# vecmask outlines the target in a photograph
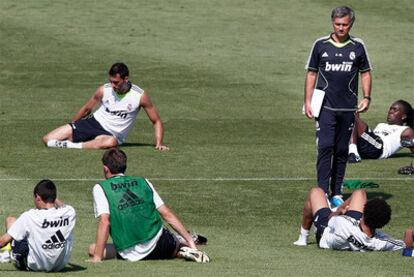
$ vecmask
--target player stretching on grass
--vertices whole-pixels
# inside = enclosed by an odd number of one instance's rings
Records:
[[[391,208],[383,199],[379,198],[372,199],[367,201],[366,191],[361,189],[353,192],[351,196],[334,213],[329,209],[326,197],[324,191],[320,188],[312,188],[305,203],[301,228],[299,239],[294,244],[299,246],[303,246],[307,245],[307,240],[312,223],[314,223],[316,228],[316,240],[319,247],[328,249],[360,251],[393,251],[402,249],[407,245],[411,247],[412,241],[412,229],[406,232],[405,244],[402,240],[396,240],[383,233],[379,232],[377,229],[381,228],[387,224],[391,217]]]
[[[102,159],[104,172],[106,179],[93,187],[93,193],[95,216],[100,218],[96,236],[96,243],[89,246],[90,262],[99,262],[105,259],[119,258],[131,261],[137,261],[145,259],[171,259],[175,257],[180,257],[190,260],[204,263],[210,260],[206,253],[198,250],[192,237],[177,217],[164,203],[150,182],[146,178],[125,176],[124,174],[127,164],[127,158],[124,152],[113,147],[105,152]],[[180,243],[177,236],[164,227],[163,220],[171,226],[181,237],[182,241]],[[110,234],[114,244],[108,244],[107,240]]]
[[[48,147],[61,148],[81,148],[90,149],[109,148],[122,144],[134,125],[136,118],[141,107],[145,110],[154,127],[155,147],[158,150],[168,150],[168,148],[163,142],[163,124],[155,107],[152,103],[147,93],[136,85],[131,83],[128,78],[129,71],[126,65],[122,63],[116,63],[109,69],[109,83],[99,87],[95,93],[73,118],[71,123],[62,126],[52,131],[43,137],[43,141]],[[99,103],[101,107],[95,111],[92,116],[88,117]]]
[[[6,225],[7,233],[0,237],[0,248],[12,241],[12,257],[14,257],[17,269],[27,271],[61,271],[69,261],[71,255],[73,238],[73,231],[76,220],[76,215],[75,211],[71,206],[62,204],[64,203],[56,198],[57,191],[53,182],[49,180],[42,180],[34,187],[34,200],[35,208],[25,212],[16,219],[10,216],[6,218]]]
[[[399,100],[394,102],[389,109],[387,117],[387,123],[379,123],[372,132],[367,125],[357,114],[354,129],[349,150],[348,162],[353,163],[359,162],[363,159],[384,159],[389,157],[398,151],[403,147],[408,147],[414,154],[414,119],[412,106],[407,102],[403,100]]]

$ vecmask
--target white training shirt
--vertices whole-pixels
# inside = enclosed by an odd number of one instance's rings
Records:
[[[144,258],[152,252],[156,245],[159,239],[162,234],[162,227],[153,239],[145,243],[139,244],[119,252],[119,255],[123,258],[129,261],[136,261],[140,260]],[[98,183],[93,188],[94,211],[96,218],[103,214],[110,214],[109,204],[102,188]],[[147,179],[145,179],[149,185],[153,192],[153,199],[155,206],[157,209],[165,204],[154,188],[151,182]]]
[[[385,123],[379,123],[373,131],[377,135],[380,137],[383,142],[383,150],[382,154],[379,159],[383,159],[387,158],[392,155],[398,151],[402,148],[401,143],[401,135],[409,126],[392,125]]]
[[[404,241],[396,240],[384,233],[376,231],[373,237],[369,237],[360,229],[359,222],[360,221],[345,215],[340,216],[335,216],[330,219],[328,223],[328,227],[326,227],[321,238],[319,245],[321,248],[341,250],[348,250],[365,252],[368,251],[394,251],[399,250],[405,247]]]
[[[74,208],[68,205],[59,208],[41,209],[31,209],[23,213],[13,224],[7,232],[15,241],[20,241],[26,238],[28,242],[29,250],[27,260],[27,264],[30,269],[34,271],[58,271],[64,268],[67,263],[69,262],[73,243],[73,232],[76,220],[76,214]]]
[[[104,84],[104,94],[102,99],[100,108],[94,112],[93,116],[100,124],[103,128],[115,136],[119,144],[122,144],[133,127],[135,123],[140,107],[140,100],[144,92],[145,91],[133,84],[132,85],[130,91],[125,94],[122,98],[119,98],[113,89],[110,83]]]

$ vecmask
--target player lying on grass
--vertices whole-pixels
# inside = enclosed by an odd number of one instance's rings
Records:
[[[96,184],[93,188],[93,193],[95,217],[100,217],[96,237],[96,242],[89,247],[90,262],[99,262],[105,259],[119,258],[130,261],[136,261],[148,259],[171,259],[175,257],[180,257],[190,260],[204,263],[210,260],[207,254],[197,249],[192,237],[179,219],[164,203],[153,186],[147,179],[140,177],[124,176],[127,165],[127,158],[125,153],[121,150],[113,148],[106,151],[102,158],[104,173],[106,180]],[[182,237],[182,242],[164,226],[163,220],[167,223]],[[106,243],[110,234],[112,238],[113,244]]]
[[[403,100],[399,100],[394,102],[389,109],[387,117],[387,123],[379,123],[373,131],[370,130],[365,122],[361,120],[357,114],[353,133],[349,150],[348,162],[353,163],[359,162],[363,159],[384,159],[389,157],[397,152],[403,147],[408,147],[414,154],[414,119],[412,106],[407,102]]]
[[[0,237],[0,248],[11,242],[11,253],[17,268],[26,271],[61,271],[69,261],[71,255],[73,238],[73,231],[76,220],[76,213],[72,206],[62,204],[64,203],[56,198],[57,191],[53,182],[49,180],[42,180],[34,187],[34,201],[35,209],[30,209],[17,218],[10,216],[6,218],[6,225],[7,233]]]
[[[155,147],[158,150],[168,150],[168,148],[163,142],[163,124],[157,111],[150,99],[147,93],[137,86],[129,81],[129,71],[127,66],[122,63],[116,63],[109,69],[109,83],[103,85],[98,88],[95,93],[77,113],[72,119],[71,124],[66,124],[52,131],[43,137],[43,141],[48,147],[61,148],[81,148],[90,149],[109,148],[122,144],[133,127],[140,108],[144,109],[154,127]],[[90,116],[92,112],[99,105],[101,106]]]
[[[366,191],[362,189],[354,191],[350,197],[334,212],[329,209],[326,196],[323,190],[315,187],[310,190],[308,197],[305,202],[301,229],[299,239],[294,244],[299,246],[303,246],[307,245],[307,240],[312,223],[314,223],[316,230],[316,239],[317,243],[320,248],[340,250],[365,251],[393,251],[402,249],[407,245],[411,248],[411,243],[406,237],[405,242],[400,240],[396,240],[384,233],[377,231],[389,222],[391,217],[391,209],[384,199],[376,198],[367,201]],[[412,232],[409,229],[406,233]]]

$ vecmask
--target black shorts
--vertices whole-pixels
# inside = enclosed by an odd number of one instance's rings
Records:
[[[29,253],[29,250],[28,243],[27,239],[26,239],[19,241],[13,240],[11,244],[12,254],[15,260],[15,265],[17,269],[25,271],[28,271],[29,269],[27,265],[27,257]]]
[[[167,229],[163,228],[162,234],[157,243],[156,246],[152,252],[147,256],[142,260],[145,260],[169,259],[175,258],[175,257],[180,245],[180,243],[176,237]]]
[[[316,228],[316,239],[318,246],[320,241],[320,240],[325,229],[328,225],[329,217],[332,212],[329,208],[325,207],[326,208],[322,208],[317,211],[314,216],[314,224]]]
[[[110,132],[106,131],[94,117],[93,116],[88,118],[75,121],[74,123],[70,123],[73,131],[72,139],[73,137],[73,142],[85,142],[96,138],[97,136],[102,135],[106,135],[113,136]]]
[[[332,212],[329,208],[325,207],[327,208],[322,208],[318,210],[315,214],[314,219],[314,224],[316,228],[316,240],[318,245],[325,229],[328,226],[329,218]],[[349,210],[344,214],[346,215],[353,218],[357,220],[361,219],[363,214],[361,212],[353,210]]]
[[[366,130],[361,136],[357,138],[357,145],[358,151],[362,159],[377,159],[382,155],[383,151],[383,143],[382,139],[371,131],[370,130]]]

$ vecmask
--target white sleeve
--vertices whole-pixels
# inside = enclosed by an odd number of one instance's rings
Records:
[[[403,249],[405,247],[405,243],[401,240],[399,240],[395,239],[384,233],[380,232],[377,231],[375,235],[376,242],[375,245],[375,250],[382,251],[395,251]]]
[[[93,188],[93,200],[95,217],[97,218],[98,217],[102,214],[110,214],[109,205],[108,201],[104,192],[102,188],[99,184],[96,184]]]
[[[27,219],[28,215],[27,212],[25,212],[15,221],[7,232],[13,239],[17,241],[21,241],[22,240],[28,236],[28,231],[26,227],[27,227],[29,223]]]
[[[165,204],[164,203],[163,201],[153,186],[151,182],[147,179],[145,179],[150,187],[153,191],[153,200],[157,209],[161,206]]]

